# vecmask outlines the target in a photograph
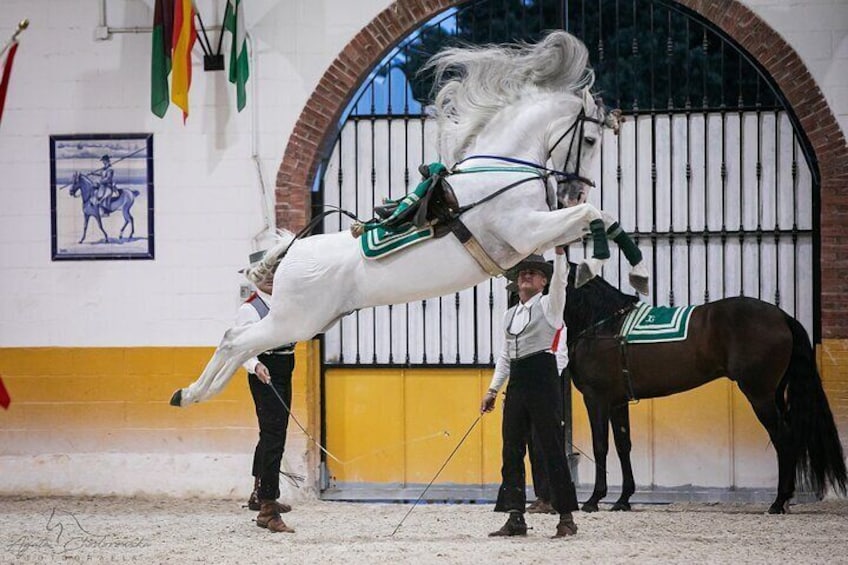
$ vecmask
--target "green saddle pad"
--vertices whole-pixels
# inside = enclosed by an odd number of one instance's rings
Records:
[[[432,238],[435,230],[431,227],[417,228],[414,225],[404,231],[397,233],[381,227],[377,227],[364,232],[360,237],[361,252],[366,259],[375,259],[384,257],[415,244]]]
[[[653,307],[642,302],[638,307],[629,313],[622,324],[621,335],[625,336],[627,343],[652,343],[681,341],[687,339],[690,316],[694,306],[678,307]]]

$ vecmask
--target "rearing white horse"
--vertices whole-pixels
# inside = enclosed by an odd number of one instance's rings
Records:
[[[564,173],[554,176],[586,183],[593,159],[599,152],[605,116],[589,92],[594,80],[584,43],[566,32],[554,31],[537,44],[457,48],[442,51],[428,63],[441,85],[435,103],[440,151],[451,171],[450,182],[461,206],[476,204],[462,214],[461,219],[482,250],[485,261],[474,257],[453,234],[425,241],[378,260],[364,260],[357,241],[349,231],[311,236],[293,242],[290,233],[267,253],[258,272],[248,273],[256,281],[286,251],[273,276],[273,291],[270,313],[257,324],[229,328],[198,381],[174,393],[171,402],[175,407],[203,401],[220,392],[240,365],[250,357],[284,343],[312,339],[345,314],[363,308],[408,302],[448,294],[476,285],[492,276],[492,265],[504,271],[532,253],[579,240],[603,219],[599,210],[587,203],[555,210],[556,197],[547,163]],[[606,259],[602,255],[584,263],[584,272],[593,277]],[[460,174],[474,167],[478,172]]]

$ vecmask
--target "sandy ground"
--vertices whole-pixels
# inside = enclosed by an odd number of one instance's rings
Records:
[[[793,506],[787,516],[764,515],[765,505],[711,504],[638,505],[630,513],[577,513],[578,536],[567,539],[550,539],[558,517],[528,515],[529,532],[527,538],[489,539],[486,534],[502,525],[503,515],[493,513],[491,505],[418,505],[393,537],[393,531],[411,505],[308,501],[300,503],[283,519],[297,531],[293,534],[272,534],[254,525],[254,513],[241,508],[240,501],[218,500],[0,497],[0,563],[125,563],[324,563],[384,565],[399,563],[682,563],[848,563],[848,500],[833,500]]]

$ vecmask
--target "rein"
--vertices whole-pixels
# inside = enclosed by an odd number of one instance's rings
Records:
[[[601,326],[606,323],[619,317],[627,313],[631,310],[635,308],[638,302],[633,302],[633,303],[626,305],[610,315],[592,324],[587,327],[573,337],[569,333],[569,338],[567,341],[567,345],[571,346],[579,339],[585,336],[588,332]],[[599,339],[617,339],[620,337],[611,335],[609,336],[595,336]]]
[[[559,182],[567,182],[575,180],[585,183],[593,187],[596,186],[594,182],[576,173],[572,173],[550,168],[544,166],[533,162],[511,157],[483,154],[478,155],[472,155],[464,158],[454,165],[454,170],[452,174],[468,172],[476,172],[473,170],[456,170],[456,167],[465,162],[474,159],[488,159],[501,161],[521,165],[532,168],[536,171],[545,171],[547,175],[539,174],[539,178],[545,177],[553,175],[563,179]],[[493,168],[490,170],[515,170],[508,168],[501,169],[497,168]],[[566,135],[573,127],[566,132]]]

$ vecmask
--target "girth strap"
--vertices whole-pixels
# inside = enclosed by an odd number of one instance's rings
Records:
[[[624,379],[627,398],[628,402],[638,401],[634,393],[631,375],[629,368],[629,358],[627,352],[627,340],[626,335],[618,335],[619,348],[621,356],[622,375]]]
[[[449,227],[451,231],[463,245],[469,253],[488,274],[493,277],[500,276],[505,272],[488,254],[483,248],[461,220],[458,217],[450,222]]]

